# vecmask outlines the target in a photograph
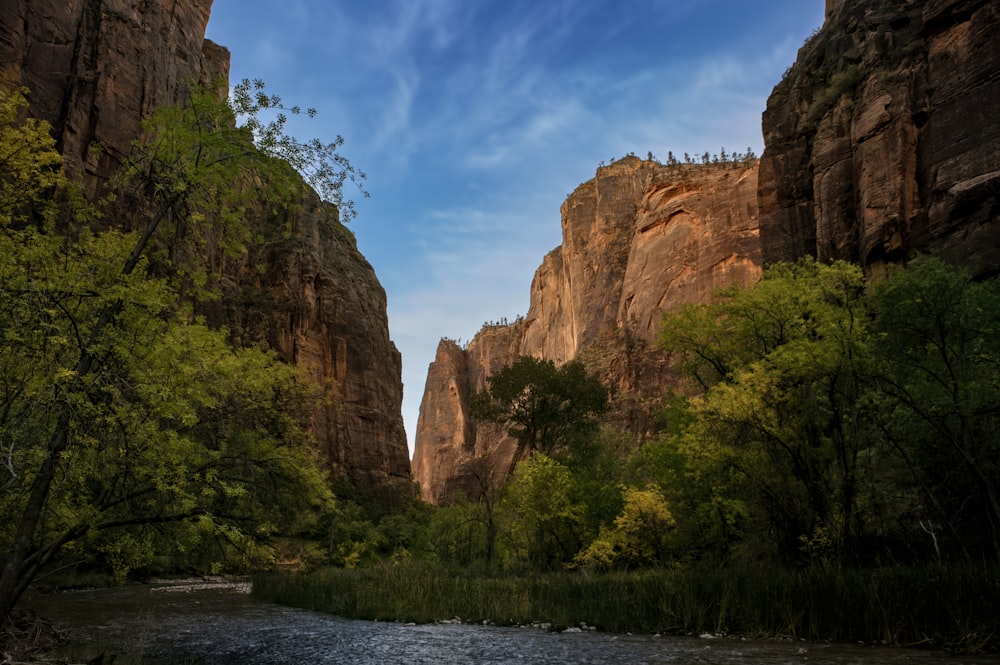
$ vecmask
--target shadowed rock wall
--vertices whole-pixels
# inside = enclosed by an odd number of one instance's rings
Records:
[[[385,294],[370,265],[358,251],[352,234],[339,222],[336,209],[309,194],[291,219],[275,219],[259,215],[248,217],[246,224],[260,228],[279,226],[292,230],[292,237],[249,249],[248,255],[224,268],[225,300],[208,313],[210,320],[229,326],[238,343],[265,345],[305,368],[326,393],[322,406],[310,419],[319,447],[335,473],[369,485],[388,485],[410,491],[409,460],[401,412],[402,390],[400,357],[388,334]],[[141,120],[157,107],[179,103],[191,80],[211,84],[228,80],[229,52],[204,38],[212,0],[1,0],[0,9],[0,89],[9,90],[22,86],[29,88],[30,113],[52,124],[69,173],[83,178],[92,196],[117,168],[141,130]]]
[[[760,175],[760,232],[765,262],[790,259],[807,254],[824,259],[841,258],[859,262],[876,274],[888,263],[902,261],[917,252],[933,252],[980,275],[994,274],[1000,266],[1000,21],[1000,4],[989,0],[829,0],[825,26],[801,48],[797,60],[771,94],[763,119],[765,146]]]

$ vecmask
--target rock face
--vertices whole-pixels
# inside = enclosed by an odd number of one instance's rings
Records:
[[[765,261],[791,259],[805,254],[856,261],[877,274],[885,264],[904,260],[915,252],[933,252],[980,275],[995,274],[1000,266],[1000,30],[1000,5],[990,0],[828,0],[826,25],[800,49],[798,59],[772,93],[762,120],[766,148],[760,166],[760,235]]]
[[[389,336],[385,293],[371,266],[357,249],[354,235],[337,221],[337,210],[312,196],[288,223],[294,234],[288,240],[261,249],[267,269],[262,278],[245,271],[241,286],[234,294],[257,291],[265,298],[266,312],[256,321],[251,319],[255,310],[239,302],[231,305],[226,321],[232,330],[240,328],[251,341],[268,346],[307,371],[324,390],[323,406],[312,418],[312,429],[320,448],[335,473],[371,489],[390,490],[395,494],[412,495],[409,455],[402,417],[402,358]]]
[[[388,336],[385,294],[368,262],[359,254],[352,234],[338,222],[336,209],[310,196],[292,220],[247,219],[248,225],[282,224],[294,230],[291,239],[251,249],[251,256],[227,276],[230,287],[220,309],[223,322],[241,334],[241,342],[267,345],[301,366],[327,391],[323,406],[311,419],[320,448],[336,472],[362,483],[409,487],[409,462],[401,411],[402,392],[400,355]],[[2,0],[0,19],[0,89],[9,90],[22,86],[29,88],[30,113],[52,124],[69,173],[83,178],[92,194],[115,169],[141,130],[142,118],[159,106],[177,103],[190,80],[213,84],[228,79],[229,52],[204,38],[212,0]],[[264,270],[246,270],[248,261],[264,262]]]
[[[6,91],[23,85],[29,89],[32,115],[51,122],[69,173],[78,176],[85,172],[107,177],[139,134],[141,120],[157,107],[176,103],[182,91],[191,80],[204,80],[228,76],[229,53],[204,39],[212,2],[208,0],[161,0],[154,2],[137,2],[133,0],[3,0],[3,11],[0,15],[0,84]]]
[[[449,340],[442,340],[428,374],[415,441],[413,472],[425,500],[440,504],[458,491],[474,493],[482,479],[476,462],[487,458],[493,468],[505,468],[513,452],[513,443],[495,428],[474,422],[469,411],[471,396],[486,387],[486,376],[526,354],[561,364],[578,357],[605,381],[612,393],[614,407],[611,416],[640,439],[650,431],[648,401],[661,393],[671,378],[664,371],[662,354],[652,349],[661,312],[680,303],[706,301],[718,287],[753,283],[761,274],[756,211],[757,167],[669,165],[628,157],[598,170],[595,178],[579,186],[562,206],[562,245],[548,254],[534,275],[528,316],[511,324],[484,327],[464,350]]]

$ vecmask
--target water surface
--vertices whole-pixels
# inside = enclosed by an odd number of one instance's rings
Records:
[[[71,630],[76,637],[132,656],[139,654],[146,663],[207,663],[224,665],[323,664],[379,665],[404,664],[467,664],[544,663],[548,665],[575,664],[667,664],[872,665],[1000,664],[1000,657],[951,657],[937,652],[795,642],[616,635],[596,632],[550,633],[538,629],[452,624],[416,625],[351,620],[260,602],[236,585],[171,584],[61,593],[35,599],[34,606],[58,624]]]

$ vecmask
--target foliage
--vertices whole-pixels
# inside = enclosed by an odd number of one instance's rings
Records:
[[[316,137],[304,142],[286,132],[288,114],[299,115],[304,111],[298,106],[285,107],[280,97],[266,92],[264,81],[244,79],[233,88],[230,103],[239,126],[252,134],[256,148],[264,154],[282,161],[293,167],[319,195],[323,200],[334,204],[340,213],[342,221],[349,221],[357,217],[353,201],[344,197],[344,185],[349,181],[356,185],[363,196],[369,196],[362,186],[367,175],[353,166],[339,151],[346,141],[338,134],[332,142],[326,143]],[[273,113],[273,120],[265,121],[261,116],[269,111]],[[316,110],[311,107],[304,112],[311,118],[316,116]]]
[[[671,559],[670,531],[677,525],[661,491],[655,485],[644,489],[624,488],[624,506],[620,515],[615,518],[612,528],[602,530],[600,536],[574,558],[576,564],[583,567],[604,570],[619,567],[627,568],[666,564]]]
[[[718,532],[752,558],[777,556],[786,561],[866,563],[885,557],[923,557],[932,542],[935,554],[997,554],[998,511],[995,431],[998,348],[995,341],[1000,318],[996,281],[976,283],[939,260],[922,260],[868,290],[859,269],[842,263],[823,265],[810,261],[769,267],[760,283],[747,290],[728,292],[711,304],[683,308],[665,316],[661,340],[682,362],[705,393],[690,401],[689,420],[675,444],[681,463],[675,467],[685,489],[677,502],[681,533],[715,512]],[[991,525],[985,535],[972,524]]]
[[[184,105],[156,113],[115,185],[117,196],[141,201],[125,230],[91,231],[88,225],[66,223],[57,234],[50,221],[57,208],[72,222],[79,200],[59,195],[66,183],[45,124],[20,119],[23,103],[17,96],[0,103],[0,154],[8,171],[0,180],[0,289],[0,438],[5,476],[0,487],[0,541],[8,554],[0,582],[0,611],[6,614],[29,583],[60,550],[99,552],[121,580],[130,569],[148,564],[152,552],[189,553],[214,540],[222,554],[239,556],[242,565],[269,559],[266,543],[275,534],[314,531],[329,505],[329,493],[300,422],[313,397],[308,380],[269,351],[230,348],[225,330],[211,330],[179,306],[181,295],[200,297],[212,265],[213,250],[237,257],[248,250],[242,212],[258,194],[266,205],[271,182],[290,183],[288,165],[251,144],[252,127],[236,127],[229,104],[195,88]],[[281,141],[281,122],[261,145],[279,155],[300,145]]]
[[[596,418],[608,409],[607,391],[598,378],[587,374],[581,362],[569,362],[557,368],[553,362],[525,356],[492,374],[488,379],[489,388],[474,397],[473,413],[476,418],[506,425],[510,434],[518,441],[518,447],[511,465],[511,471],[520,460],[536,451],[552,456],[561,445],[566,445],[570,436],[596,427]]]
[[[505,515],[501,544],[501,556],[505,566],[514,569],[526,567],[543,570],[556,569],[568,562],[581,546],[583,507],[572,500],[572,474],[566,466],[540,452],[518,465],[516,474],[509,485],[499,510]]]
[[[288,217],[287,212],[299,208],[308,197],[301,175],[326,199],[335,203],[342,220],[354,217],[353,202],[343,197],[342,186],[347,179],[361,186],[364,178],[338,150],[344,140],[340,137],[330,145],[315,139],[304,143],[284,133],[287,120],[279,97],[265,94],[262,81],[237,84],[229,101],[220,98],[215,88],[193,85],[180,104],[158,109],[143,122],[143,134],[134,143],[118,174],[111,181],[107,199],[124,222],[137,223],[142,232],[142,252],[156,274],[169,277],[186,300],[207,300],[219,298],[218,275],[227,265],[246,259],[248,247],[285,236],[290,230],[281,224],[256,226],[246,223],[249,215],[277,220]],[[133,267],[141,253],[133,253],[127,266]],[[278,116],[269,122],[263,117],[276,111]],[[300,113],[294,106],[289,112]]]
[[[488,566],[493,563],[493,550],[495,539],[490,543],[487,523],[483,519],[483,504],[479,502],[457,501],[451,505],[435,509],[427,527],[429,548],[428,559],[450,565],[469,567],[483,563]]]
[[[875,371],[880,397],[876,423],[894,452],[912,475],[913,490],[921,495],[925,510],[920,526],[929,536],[958,543],[966,552],[990,551],[1000,559],[1000,346],[1000,282],[994,279],[978,283],[939,260],[924,259],[897,273],[874,289],[876,348],[879,361]]]
[[[27,109],[26,89],[7,95],[0,92],[0,226],[5,228],[11,225],[15,216],[35,216],[51,224],[57,209],[56,202],[47,197],[55,188],[65,188],[66,183],[61,170],[62,158],[55,149],[55,142],[51,135],[47,124],[38,120],[24,117]]]
[[[951,646],[967,650],[995,648],[994,610],[997,596],[992,505],[997,480],[996,415],[1000,294],[997,280],[975,281],[941,261],[923,258],[871,287],[855,265],[807,261],[770,266],[754,288],[722,292],[714,302],[675,310],[665,315],[662,339],[691,374],[690,396],[665,395],[663,435],[636,449],[621,444],[621,434],[607,428],[578,430],[562,437],[550,456],[536,449],[492,495],[498,566],[491,565],[484,504],[460,502],[435,511],[428,522],[427,550],[389,566],[380,564],[351,571],[320,571],[306,578],[268,577],[257,583],[263,597],[354,617],[422,621],[455,617],[506,624],[596,625],[605,630],[738,633],[746,635]]]

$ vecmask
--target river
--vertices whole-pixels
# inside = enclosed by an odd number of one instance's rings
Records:
[[[154,664],[196,663],[254,665],[298,664],[417,665],[540,663],[551,664],[699,664],[730,665],[746,663],[777,665],[855,664],[874,665],[999,665],[1000,657],[953,657],[933,652],[818,643],[621,635],[593,632],[549,632],[538,629],[454,624],[419,625],[352,620],[260,602],[250,597],[244,584],[173,583],[54,594],[35,598],[31,605],[79,639]]]

